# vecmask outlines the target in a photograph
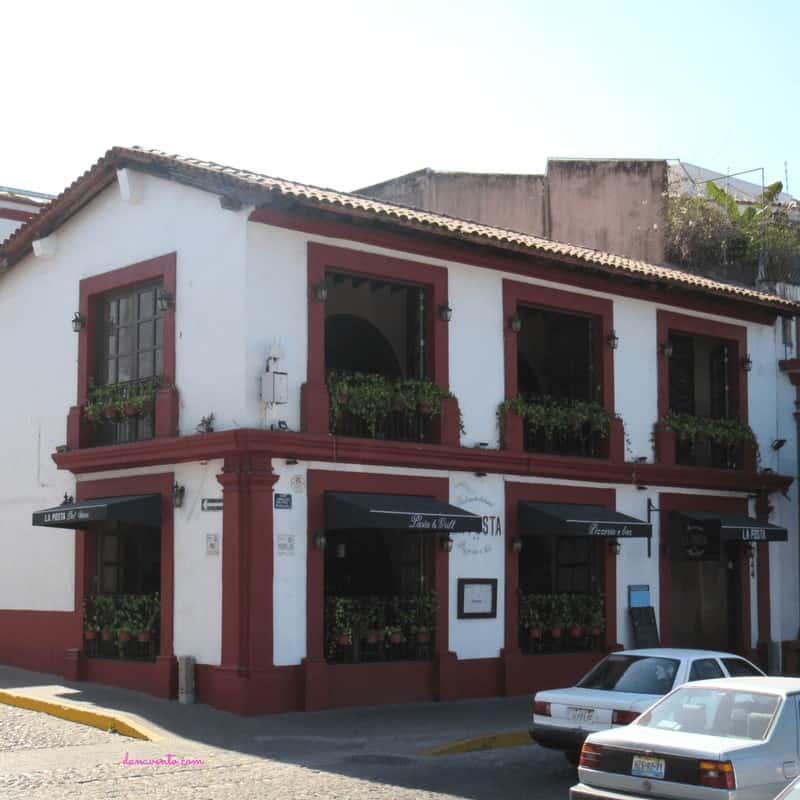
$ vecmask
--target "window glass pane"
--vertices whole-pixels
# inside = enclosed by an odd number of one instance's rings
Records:
[[[105,383],[117,383],[116,360],[112,358],[106,362],[106,366]]]
[[[152,348],[154,341],[154,322],[151,321],[139,324],[138,329],[138,349],[142,350]]]
[[[678,660],[656,657],[649,657],[622,655],[612,655],[605,658],[585,677],[577,685],[582,688],[656,695],[663,695],[671,690],[680,664]]]
[[[102,591],[105,593],[115,593],[118,591],[117,580],[117,568],[115,565],[107,566],[107,565],[103,567],[102,578]]]
[[[111,534],[102,535],[102,556],[104,561],[117,561],[117,537]]]
[[[150,350],[140,353],[138,359],[138,375],[139,379],[153,376],[153,369],[154,355],[153,351]]]
[[[733,658],[727,658],[722,660],[731,677],[743,677],[760,676],[764,674],[753,665],[743,659]]]
[[[122,356],[117,360],[118,367],[117,382],[121,383],[133,380],[133,360],[131,356]]]
[[[118,328],[118,352],[121,354],[129,354],[132,350],[132,331],[131,327],[126,326]]]
[[[163,360],[162,349],[155,350],[155,375],[161,375],[163,371]]]
[[[154,316],[155,304],[154,306],[155,291],[152,289],[139,294],[139,318],[142,319]]]
[[[690,670],[689,681],[706,680],[724,677],[722,670],[715,659],[698,659],[693,662]]]
[[[129,297],[123,297],[119,299],[119,325],[125,325],[130,324],[133,320],[134,311],[135,311],[132,297],[128,296]]]
[[[104,305],[104,321],[106,326],[110,328],[118,324],[118,305],[117,301],[111,301]]]
[[[158,318],[155,322],[155,341],[158,346],[161,346],[163,342],[163,318]]]
[[[117,351],[117,339],[116,332],[110,332],[106,338],[106,345],[107,349],[106,352],[108,355],[115,355]]]

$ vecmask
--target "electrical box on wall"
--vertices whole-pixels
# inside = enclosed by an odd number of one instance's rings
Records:
[[[288,374],[284,372],[271,371],[261,374],[261,398],[263,402],[271,404],[286,404],[288,401]]]

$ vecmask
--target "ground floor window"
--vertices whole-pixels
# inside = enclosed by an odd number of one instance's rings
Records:
[[[576,536],[529,536],[524,539],[518,562],[520,648],[524,652],[534,653],[589,649],[602,646],[602,636],[605,625],[603,551],[604,542],[598,542],[596,538]]]
[[[161,529],[125,523],[107,523],[87,532],[87,548],[90,591],[84,599],[84,624],[87,656],[94,657],[146,660],[152,659],[158,656],[160,633],[161,545]]]
[[[325,565],[325,652],[328,662],[344,663],[432,658],[435,634],[437,599],[433,581],[435,550],[435,537],[428,532],[380,529],[335,530],[326,534]]]

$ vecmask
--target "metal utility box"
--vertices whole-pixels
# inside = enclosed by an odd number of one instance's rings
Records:
[[[288,374],[284,372],[271,371],[262,374],[261,379],[261,398],[263,402],[271,404],[286,404],[288,401]]]

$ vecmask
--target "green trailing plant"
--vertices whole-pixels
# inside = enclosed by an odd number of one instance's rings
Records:
[[[100,624],[96,607],[95,598],[91,596],[86,596],[83,600],[83,606],[84,628],[85,631],[98,631],[100,628]]]
[[[496,415],[501,441],[504,437],[506,413],[510,412],[522,418],[529,428],[542,432],[548,441],[560,434],[580,434],[587,430],[604,438],[608,437],[611,421],[614,415],[598,402],[591,401],[564,400],[548,396],[538,396],[527,398],[522,395],[517,395],[499,404]]]
[[[403,380],[391,379],[377,373],[354,373],[331,370],[327,375],[327,385],[329,396],[330,422],[331,432],[336,433],[344,410],[365,424],[371,437],[375,437],[380,422],[393,412],[417,412],[427,416],[435,417],[441,414],[442,400],[455,397],[432,381],[425,379],[409,379]],[[459,428],[464,433],[463,423],[459,410]]]
[[[416,612],[417,610],[416,625],[417,631],[432,631],[435,627],[438,608],[438,599],[435,591],[429,590],[420,594],[416,600]]]
[[[99,386],[90,380],[86,404],[83,408],[84,417],[90,422],[98,424],[104,421],[141,417],[152,413],[157,392],[166,386],[159,376],[147,380]]]
[[[752,429],[747,422],[734,417],[728,418],[713,418],[670,411],[663,416],[659,422],[661,426],[672,430],[679,441],[692,444],[699,437],[704,437],[714,444],[733,449],[745,445],[754,447],[758,459],[759,455],[757,439]]]

